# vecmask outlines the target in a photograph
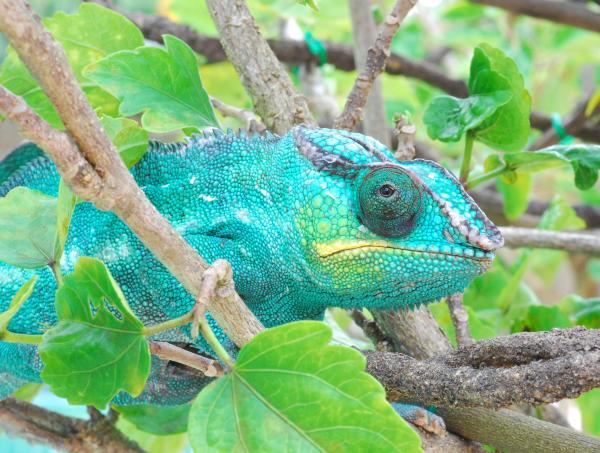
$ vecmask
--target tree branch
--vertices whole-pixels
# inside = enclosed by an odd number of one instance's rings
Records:
[[[394,6],[386,18],[373,45],[367,52],[367,60],[364,68],[357,77],[354,85],[348,97],[343,111],[334,123],[334,127],[338,129],[343,129],[352,130],[362,118],[362,111],[367,101],[372,86],[375,80],[384,69],[388,58],[390,54],[390,47],[392,39],[402,22],[408,13],[415,5],[418,0],[397,0]]]
[[[305,98],[296,92],[289,77],[262,36],[245,2],[232,0],[207,0],[206,3],[215,24],[219,32],[220,40],[227,56],[236,69],[246,90],[250,94],[256,111],[270,129],[277,133],[285,133],[293,124],[313,122]]]
[[[513,248],[523,247],[544,248],[553,249],[596,256],[600,256],[600,236],[587,233],[563,232],[535,229],[516,227],[500,227],[500,230],[505,240],[505,246]]]
[[[58,414],[24,401],[8,398],[0,402],[0,425],[11,434],[17,435],[33,442],[45,443],[59,450],[77,453],[109,452],[144,453],[137,445],[128,439],[106,419],[97,419],[83,420]]]
[[[149,343],[151,353],[165,360],[168,360],[182,364],[198,370],[208,377],[218,377],[224,375],[223,367],[215,360],[196,354],[187,350],[166,342],[157,342],[153,341]]]
[[[513,404],[524,403],[535,405],[552,403],[565,398],[574,398],[593,388],[600,387],[600,331],[576,328],[549,332],[523,333],[486,340],[422,361],[396,353],[384,352],[366,352],[368,371],[386,387],[389,399],[416,401],[423,405],[502,408]]]
[[[571,2],[548,0],[471,0],[472,3],[480,4],[498,7],[513,12],[513,13],[526,15],[568,25],[593,31],[600,32],[600,15],[585,6],[575,4]]]
[[[71,70],[63,50],[42,26],[40,20],[22,0],[0,0],[0,29],[4,32],[31,73],[36,77],[55,106],[64,124],[80,150],[78,155],[64,138],[61,143],[54,141],[36,141],[53,159],[61,175],[78,196],[93,202],[100,209],[110,209],[127,224],[140,239],[194,297],[200,293],[207,264],[189,244],[180,236],[150,202],[138,186],[118,155],[113,145],[102,129],[98,119],[88,103]],[[238,346],[242,346],[262,330],[262,326],[236,293],[234,303],[218,298],[211,302],[211,313],[227,334]],[[16,96],[3,89],[1,110],[24,130],[26,135],[35,139],[40,138],[35,131],[48,131],[48,126]],[[70,168],[74,161],[77,165],[75,175]]]
[[[463,305],[463,293],[455,293],[446,299],[455,331],[456,335],[456,339],[459,347],[468,346],[474,343],[473,339],[470,332],[468,322],[469,317],[467,312]]]
[[[247,132],[263,132],[267,130],[267,128],[253,112],[223,103],[223,102],[211,96],[210,99],[212,105],[216,109],[224,116],[237,118],[245,123]]]

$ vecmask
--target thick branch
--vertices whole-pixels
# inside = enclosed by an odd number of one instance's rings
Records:
[[[278,133],[285,133],[293,124],[313,122],[305,98],[296,92],[288,75],[281,65],[261,34],[245,2],[232,0],[207,0],[206,3],[219,33],[220,39],[226,54],[240,76],[242,82],[253,101],[256,111],[264,121],[268,128]]]
[[[600,14],[595,13],[590,9],[583,5],[574,4],[573,2],[549,0],[470,0],[475,3],[498,7],[516,13],[543,19],[564,24],[597,32],[600,32]]]
[[[516,227],[500,227],[501,232],[504,237],[506,246],[512,248],[525,247],[544,248],[562,250],[574,253],[581,253],[596,256],[600,255],[600,236],[587,233],[562,232]]]
[[[63,50],[42,26],[39,19],[22,0],[0,0],[0,28],[8,37],[17,52],[32,74],[36,77],[55,106],[70,135],[74,137],[81,152],[81,157],[74,156],[72,148],[67,154],[48,146],[47,142],[37,142],[53,159],[61,175],[78,195],[92,202],[101,209],[109,209],[119,216],[191,294],[197,296],[202,286],[203,274],[208,265],[188,243],[180,236],[150,202],[138,186],[118,155],[113,145],[103,131],[95,114],[89,105],[68,64]],[[253,315],[237,294],[234,303],[218,298],[211,304],[211,313],[231,339],[240,347],[262,329],[262,325]],[[31,130],[33,126],[25,120],[33,120],[39,129],[42,120],[31,110],[25,115],[14,111],[14,103],[7,102],[0,110],[12,110],[12,116],[24,130]],[[71,160],[76,159],[91,175],[89,180],[102,182],[95,192],[90,191],[88,179],[75,178],[68,170]],[[3,89],[5,101],[10,98]],[[28,109],[22,103],[19,109]]]
[[[169,343],[165,342],[154,342],[150,342],[150,352],[155,355],[165,360],[168,360],[189,366],[200,371],[205,375],[209,377],[213,377],[222,376],[224,373],[223,367],[215,360],[199,355]]]
[[[388,58],[390,54],[390,47],[392,39],[402,22],[408,13],[416,4],[417,0],[397,0],[394,6],[386,18],[373,45],[367,53],[367,60],[364,69],[361,70],[348,97],[343,111],[334,123],[334,128],[352,130],[362,118],[362,111],[368,99],[369,93],[374,82],[384,69]]]
[[[83,420],[65,416],[47,410],[27,402],[9,398],[0,402],[0,425],[11,434],[17,435],[33,442],[45,443],[59,450],[79,453],[94,452],[123,452],[140,453],[144,452],[137,445],[129,440],[107,419]]]
[[[487,340],[422,361],[407,356],[385,352],[367,352],[368,369],[386,388],[390,399],[416,401],[421,404],[440,406],[457,406],[498,408],[520,403],[537,405],[555,402],[565,398],[574,398],[593,388],[600,387],[600,331],[577,328],[568,330],[519,334]],[[564,338],[566,346],[560,344]]]

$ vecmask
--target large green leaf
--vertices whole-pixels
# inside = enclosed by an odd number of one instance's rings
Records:
[[[509,101],[503,105],[478,128],[475,134],[476,139],[495,149],[506,151],[520,150],[526,145],[530,130],[529,118],[531,107],[531,100],[529,94],[524,86],[524,81],[515,62],[500,50],[484,43],[476,47],[471,63],[469,85],[469,95],[483,95],[508,90],[512,95]]]
[[[13,189],[4,197],[0,198],[0,261],[22,268],[40,268],[53,262],[55,250],[55,244],[57,228],[56,214],[57,210],[57,200],[38,191],[19,186]]]
[[[224,451],[255,451],[270,452],[293,451],[333,451],[412,452],[421,451],[419,438],[386,401],[384,390],[374,378],[364,372],[365,359],[358,351],[345,347],[328,345],[332,335],[331,331],[323,322],[301,321],[270,329],[258,335],[240,351],[237,363],[231,373],[219,379],[203,389],[193,404],[190,416],[188,432],[192,446],[197,452]]]
[[[52,17],[44,20],[44,24],[51,32],[55,38],[64,48],[69,62],[76,76],[93,107],[100,113],[115,115],[117,111],[118,101],[111,95],[83,76],[82,69],[87,65],[119,50],[134,49],[144,44],[143,36],[134,24],[120,14],[99,5],[84,3],[79,8],[78,13],[74,14],[57,13]],[[23,96],[28,104],[41,116],[58,129],[63,127],[57,113],[37,82],[20,61],[12,49],[0,69],[0,83],[16,94]]]
[[[502,178],[497,179],[496,184],[498,190],[503,198],[503,208],[505,216],[510,220],[515,220],[523,214],[528,209],[530,191],[532,186],[532,177],[530,173],[524,172],[514,172],[510,182]]]
[[[191,403],[172,406],[156,405],[145,404],[125,406],[113,406],[120,414],[142,431],[158,435],[168,435],[186,432]]]
[[[472,96],[462,99],[446,95],[436,96],[428,106],[424,114],[423,120],[427,127],[427,132],[430,138],[446,142],[459,141],[466,131],[474,129],[495,113],[498,108],[510,100],[511,95],[510,91],[499,91],[485,95]]]
[[[168,132],[185,128],[201,128],[207,126],[218,126],[210,101],[203,87],[199,74],[196,56],[186,43],[173,36],[164,35],[165,49],[154,47],[142,47],[134,51],[124,51],[118,52],[88,66],[84,72],[86,76],[120,99],[121,103],[119,109],[122,116],[130,116],[143,112],[141,123],[145,129],[152,132]]]
[[[44,367],[41,373],[42,378],[58,396],[65,397],[72,404],[85,404],[103,407],[122,389],[136,396],[142,391],[150,370],[150,356],[148,344],[142,333],[143,326],[130,309],[121,291],[102,262],[93,258],[83,257],[78,260],[73,273],[66,276],[56,295],[56,310],[59,322],[45,333],[39,351]]]
[[[5,311],[0,313],[0,334],[5,331],[11,320],[23,304],[29,297],[33,291],[36,282],[39,276],[33,276],[20,288],[12,299],[8,307]]]
[[[148,147],[148,132],[141,128],[138,123],[130,119],[124,118],[113,118],[105,115],[101,120],[102,125],[105,131],[117,149],[121,157],[129,169],[137,163],[145,153]]]

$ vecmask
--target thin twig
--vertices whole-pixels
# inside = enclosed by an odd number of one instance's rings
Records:
[[[400,115],[395,120],[395,127],[393,131],[394,135],[397,136],[397,142],[396,151],[393,155],[399,160],[411,160],[415,158],[416,153],[415,142],[416,126],[411,123],[407,115]]]
[[[391,11],[382,25],[379,33],[375,42],[368,52],[367,61],[365,67],[356,78],[355,83],[348,97],[343,111],[334,123],[334,127],[340,129],[352,130],[362,118],[362,111],[367,101],[370,90],[374,81],[384,69],[388,58],[390,54],[390,47],[392,39],[403,20],[411,9],[415,6],[417,0],[397,0]]]
[[[513,227],[500,227],[500,230],[505,240],[505,245],[512,248],[527,247],[553,249],[596,256],[600,256],[600,236],[588,233],[568,232],[561,232],[529,228]]]
[[[253,112],[248,110],[229,105],[211,96],[210,99],[212,104],[223,116],[236,118],[242,121],[246,126],[246,130],[249,132],[256,132],[261,133],[267,130],[267,128]]]
[[[475,3],[498,7],[509,11],[513,13],[526,15],[589,30],[597,32],[600,32],[600,15],[583,5],[577,5],[572,2],[549,0],[470,0]]]
[[[209,377],[216,377],[224,375],[223,367],[215,360],[199,355],[169,343],[165,342],[158,342],[152,341],[150,344],[150,352],[155,355],[163,359],[183,364],[200,371],[205,375]]]
[[[393,349],[390,341],[375,322],[366,317],[361,310],[355,309],[350,311],[350,314],[355,323],[361,328],[366,336],[372,341],[375,346],[375,349],[379,351],[386,351],[391,352]]]
[[[457,343],[459,347],[468,346],[474,343],[473,339],[470,332],[468,322],[468,314],[462,303],[463,299],[463,293],[455,293],[447,298],[447,303],[455,330]]]

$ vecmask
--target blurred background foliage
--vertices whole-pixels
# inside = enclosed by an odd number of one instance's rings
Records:
[[[581,101],[596,91],[600,81],[600,36],[596,33],[554,23],[511,14],[496,8],[475,5],[463,0],[421,0],[393,40],[392,51],[415,60],[426,60],[438,66],[445,75],[467,81],[473,48],[483,41],[499,48],[514,59],[525,79],[525,85],[532,97],[532,110],[564,117]],[[549,330],[553,328],[580,325],[600,329],[600,260],[558,251],[520,249],[502,250],[490,271],[473,282],[466,292],[464,301],[470,316],[470,329],[477,340],[513,332]],[[251,9],[266,38],[281,38],[282,21],[293,20],[303,33],[309,32],[318,40],[352,44],[352,28],[346,1],[319,0],[317,12],[293,0],[248,0]],[[551,202],[550,207],[541,218],[525,213],[508,221],[506,216],[493,217],[500,224],[513,224],[560,230],[585,229],[586,225],[570,206],[581,203],[600,207],[599,186],[583,191],[575,189],[571,169],[558,168],[534,174],[530,189],[524,187],[526,198]],[[417,138],[435,151],[439,162],[457,173],[463,148],[462,143],[443,143],[430,141],[422,121],[423,112],[431,100],[440,90],[416,79],[384,74],[382,78],[385,103],[389,125],[396,113],[408,113],[417,128]],[[197,0],[119,0],[112,2],[124,10],[165,16],[174,21],[186,24],[203,34],[218,36],[204,2]],[[251,109],[251,102],[229,62],[209,64],[200,56],[200,73],[207,92],[225,103]],[[326,63],[319,71],[340,109],[354,81],[355,73],[338,70]],[[583,428],[590,433],[600,436],[600,388],[577,399]],[[55,11],[74,12],[81,2],[71,0],[29,0],[40,16],[51,16]],[[337,335],[351,342],[359,341],[346,313],[334,309],[329,316],[337,322]],[[444,302],[432,305],[433,313],[449,336],[455,338],[448,310]],[[479,142],[475,147],[473,173],[481,172],[484,160],[492,152]],[[376,20],[381,20],[393,1],[374,1],[373,13]],[[0,129],[0,156],[8,150],[12,130]],[[239,120],[219,116],[222,125],[232,127],[243,127]],[[495,181],[507,204],[512,201],[501,182]],[[5,57],[7,44],[0,35],[0,61]],[[538,130],[531,130],[530,144],[541,134]],[[293,68],[289,68],[293,75],[298,72]]]

